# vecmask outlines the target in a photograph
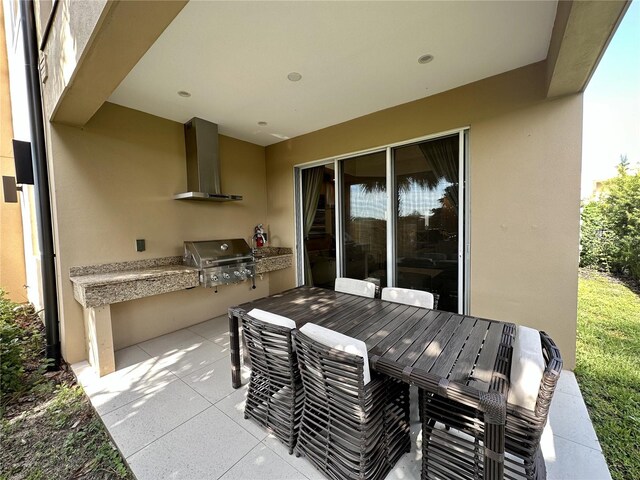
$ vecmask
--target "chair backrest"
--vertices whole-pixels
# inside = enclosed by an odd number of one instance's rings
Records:
[[[507,419],[505,433],[505,450],[516,457],[523,459],[533,459],[538,450],[540,442],[548,417],[549,409],[562,368],[562,361],[559,350],[555,345],[553,341],[546,333],[534,330],[529,333],[541,348],[544,364],[544,368],[540,380],[539,367],[539,358],[533,361],[535,365],[536,375],[531,377],[530,392],[526,406],[519,405],[514,397],[514,388],[517,382],[518,371],[522,372],[526,369],[517,366],[523,351],[522,347],[515,351],[515,339],[514,348],[511,353],[512,365],[510,374],[511,382],[507,403]],[[532,385],[539,379],[538,386]],[[535,403],[531,399],[535,397]]]
[[[362,369],[363,381],[365,385],[369,383],[371,379],[368,358],[368,353],[366,345],[363,341],[354,338],[312,323],[307,323],[298,330],[312,340],[334,350],[356,356],[361,357],[363,361]]]
[[[382,289],[381,299],[387,301],[425,308],[434,309],[434,296],[432,293],[424,291],[394,287],[386,287]]]
[[[248,312],[249,316],[270,324],[289,328],[291,329],[295,329],[296,325],[294,321],[286,317],[262,310],[255,308]]]
[[[551,339],[546,333],[524,326],[517,326],[515,339],[513,345],[508,402],[509,403],[533,412],[538,416],[546,417],[553,394],[562,369],[562,361],[559,350]]]
[[[253,371],[258,372],[264,377],[268,378],[275,384],[283,386],[288,385],[293,385],[299,378],[295,345],[292,339],[292,332],[295,327],[295,322],[291,319],[260,310],[255,309],[247,313],[241,314],[242,327],[246,346]]]
[[[545,368],[537,399],[535,413],[540,417],[547,417],[551,401],[558,381],[562,372],[563,362],[561,354],[559,349],[549,335],[541,330],[540,335],[544,359],[545,357]]]
[[[371,298],[375,298],[376,287],[373,283],[362,280],[340,277],[335,279],[335,291]]]

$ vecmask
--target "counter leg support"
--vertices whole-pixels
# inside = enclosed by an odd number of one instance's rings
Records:
[[[110,305],[105,305],[100,307],[84,308],[83,310],[87,348],[89,362],[96,371],[100,377],[115,371],[115,361],[111,320]]]

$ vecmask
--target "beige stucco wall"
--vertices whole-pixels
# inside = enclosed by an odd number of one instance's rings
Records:
[[[237,237],[249,239],[256,223],[266,223],[266,177],[263,147],[220,135],[221,182],[224,191],[245,196],[243,201],[226,203],[184,202],[172,200],[173,194],[186,190],[186,170],[183,129],[181,124],[106,102],[85,127],[79,128],[57,124],[48,124],[50,173],[54,190],[55,236],[63,356],[72,363],[85,358],[82,308],[74,301],[68,267],[178,255],[182,255],[182,241]],[[112,305],[112,314],[115,348],[121,348],[223,314],[230,305],[245,302],[268,294],[268,275],[257,281],[257,290],[250,290],[250,283],[220,288],[217,295],[210,289],[199,288]],[[134,250],[137,237],[146,239],[146,251],[139,253]]]
[[[4,203],[3,194],[0,198],[0,285],[7,293],[8,298],[15,302],[24,302],[28,301],[25,289],[26,280],[25,275],[25,262],[22,233],[23,233],[20,203]],[[12,141],[13,135],[7,54],[5,38],[4,17],[2,4],[0,4],[0,176],[10,176],[15,177],[15,170]],[[18,193],[18,202],[20,202],[20,197]]]
[[[548,331],[559,344],[568,368],[573,368],[575,359],[582,111],[582,94],[571,95],[550,101],[546,99],[546,64],[541,62],[420,100],[391,108],[267,147],[268,222],[274,245],[290,246],[294,243],[293,165],[375,147],[461,127],[470,126],[470,216],[471,314],[533,326]],[[273,273],[270,278],[270,294],[295,286],[295,272],[290,269]]]

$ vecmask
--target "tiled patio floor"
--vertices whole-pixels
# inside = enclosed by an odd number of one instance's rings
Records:
[[[243,419],[245,387],[235,390],[231,387],[228,342],[228,319],[224,316],[116,352],[116,372],[99,379],[86,362],[74,364],[73,369],[138,480],[186,479],[224,479],[278,480],[283,479],[324,479],[306,459],[293,457],[276,439],[248,420]],[[577,480],[605,480],[611,478],[574,376],[571,372],[564,371],[552,404],[549,422],[543,438],[543,450],[548,472],[548,479]],[[387,478],[401,480],[419,479],[421,463],[421,434],[416,412],[412,408],[412,451],[404,456]]]

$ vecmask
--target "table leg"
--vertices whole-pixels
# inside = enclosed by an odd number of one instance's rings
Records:
[[[484,480],[502,480],[504,476],[505,423],[506,423],[506,401],[504,396],[496,392],[491,392],[481,395],[481,407],[484,412],[485,426],[484,475]]]
[[[239,326],[238,317],[229,312],[229,322],[230,344],[231,367],[232,387],[236,389],[241,386],[241,367],[240,356],[239,333]]]

